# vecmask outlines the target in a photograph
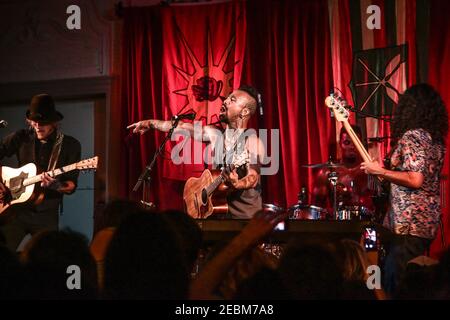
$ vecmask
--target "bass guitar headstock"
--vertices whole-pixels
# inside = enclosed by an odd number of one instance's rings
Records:
[[[336,94],[332,94],[325,99],[325,103],[329,109],[331,109],[336,119],[341,122],[348,121],[349,115],[349,113],[346,107],[348,104],[346,100],[335,95]]]

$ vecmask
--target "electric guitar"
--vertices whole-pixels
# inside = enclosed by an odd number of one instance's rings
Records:
[[[336,120],[342,123],[355,146],[362,158],[366,162],[372,162],[373,160],[356,134],[348,121],[349,113],[345,106],[347,106],[346,100],[332,94],[325,99],[325,103],[330,110],[331,108]],[[387,181],[377,176],[374,180],[376,184],[375,188],[376,190],[376,196],[372,197],[377,213],[377,220],[382,221],[387,211],[388,207],[389,193],[390,183]]]
[[[214,207],[212,203],[212,195],[216,190],[225,180],[224,174],[229,173],[234,170],[235,166],[231,164],[227,167],[223,168],[219,175],[214,179],[210,170],[206,169],[199,178],[192,177],[187,180],[183,192],[183,197],[185,210],[192,218],[206,218],[212,214],[214,210]]]
[[[0,167],[1,173],[1,178],[3,183],[9,190],[11,195],[11,199],[10,203],[0,203],[0,215],[11,205],[28,201],[34,193],[34,185],[42,181],[42,174],[36,175],[37,169],[35,163],[29,163],[17,169],[4,166]],[[79,161],[79,162],[65,166],[61,168],[55,169],[47,172],[48,175],[53,178],[59,175],[75,170],[85,171],[88,170],[93,170],[97,169],[98,161],[98,156],[92,158]]]
[[[331,109],[334,115],[336,120],[341,122],[345,128],[347,132],[365,163],[366,162],[372,162],[373,160],[356,134],[348,121],[349,115],[349,111],[344,107],[348,104],[345,100],[340,98],[333,95],[329,95],[325,100],[325,103],[329,109]]]

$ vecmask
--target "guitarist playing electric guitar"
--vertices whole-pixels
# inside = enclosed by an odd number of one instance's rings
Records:
[[[59,131],[59,122],[63,119],[63,115],[55,109],[55,104],[53,98],[45,93],[33,97],[26,113],[26,118],[29,125],[28,129],[19,130],[8,135],[0,143],[0,159],[16,155],[19,168],[31,162],[36,165],[38,174],[42,173],[41,178],[41,183],[35,186],[35,199],[12,205],[0,215],[1,230],[6,240],[6,245],[14,252],[22,240],[28,233],[32,235],[41,230],[57,230],[60,205],[64,194],[72,194],[76,190],[78,175],[78,170],[65,173],[53,178],[45,172],[71,164],[79,162],[81,157],[81,146],[78,140]],[[6,205],[12,199],[8,199],[8,190],[4,188],[0,198],[4,198],[2,205]]]
[[[223,173],[225,183],[232,187],[227,197],[228,214],[231,218],[244,219],[249,219],[262,208],[260,181],[259,161],[264,153],[264,147],[257,135],[242,135],[248,127],[249,118],[257,111],[258,94],[253,87],[242,86],[235,90],[224,100],[219,114],[220,119],[226,126],[225,130],[219,130],[211,126],[202,127],[202,134],[194,134],[194,124],[180,121],[176,129],[179,133],[183,130],[189,132],[190,136],[196,139],[210,143],[215,154],[225,154],[224,159],[218,159],[216,165],[232,164],[237,167],[232,171]],[[164,121],[151,119],[137,122],[129,125],[127,129],[133,129],[133,133],[145,133],[150,127],[167,133],[172,126],[171,121]],[[224,150],[219,150],[220,146]],[[189,190],[185,190],[185,195]]]

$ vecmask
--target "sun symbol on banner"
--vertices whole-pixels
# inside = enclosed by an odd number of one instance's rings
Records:
[[[178,66],[172,65],[175,69],[187,82],[187,87],[173,91],[173,93],[187,97],[187,103],[178,111],[179,113],[193,111],[197,113],[196,120],[204,121],[205,124],[218,122],[218,113],[224,99],[231,93],[232,89],[231,81],[234,76],[234,72],[233,68],[228,72],[224,70],[233,47],[236,37],[232,37],[216,65],[214,61],[211,34],[208,28],[207,39],[208,37],[207,60],[206,65],[201,65],[180,30],[180,39],[194,68],[194,73],[189,73]]]
[[[406,77],[407,49],[406,45],[402,45],[394,47],[375,49],[361,51],[354,54],[353,63],[353,77],[350,86],[355,104],[359,109],[374,115],[384,115],[391,116],[393,110],[397,104],[400,93],[406,89]]]

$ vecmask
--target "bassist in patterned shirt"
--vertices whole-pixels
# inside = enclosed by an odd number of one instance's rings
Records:
[[[375,175],[391,183],[390,200],[391,206],[383,224],[394,232],[395,236],[390,246],[385,260],[383,285],[388,293],[394,294],[408,261],[423,254],[436,236],[441,214],[440,193],[440,178],[445,156],[445,140],[448,130],[448,113],[441,97],[432,87],[426,84],[419,84],[411,87],[400,97],[399,102],[394,114],[394,120],[391,130],[391,135],[397,140],[391,156],[391,170],[384,169],[376,162],[363,162],[360,167],[367,173]]]

